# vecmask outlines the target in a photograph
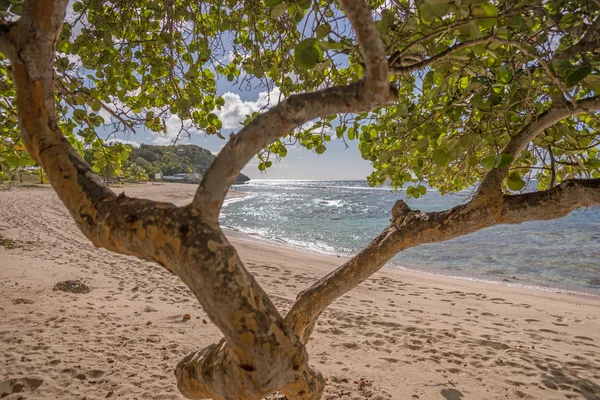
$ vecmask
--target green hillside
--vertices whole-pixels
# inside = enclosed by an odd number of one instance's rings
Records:
[[[154,177],[156,173],[161,173],[164,175],[172,175],[182,173],[204,173],[215,157],[210,151],[199,146],[193,145],[161,146],[143,144],[138,148],[133,148],[126,163],[126,168],[135,164],[143,168],[146,173],[150,178]],[[236,182],[237,183],[242,183],[251,179],[241,173]]]

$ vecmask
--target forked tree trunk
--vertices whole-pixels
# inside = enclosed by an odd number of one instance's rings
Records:
[[[503,195],[501,185],[507,169],[492,170],[471,202],[443,212],[427,213],[412,211],[401,201],[394,207],[391,224],[360,253],[300,295],[284,320],[263,290],[248,272],[219,227],[218,217],[225,195],[241,170],[257,151],[288,132],[312,119],[342,113],[367,111],[395,101],[396,93],[389,85],[389,70],[384,48],[368,8],[362,0],[339,0],[354,29],[366,64],[365,78],[355,84],[292,96],[255,119],[228,142],[205,174],[192,204],[184,207],[115,195],[69,144],[60,131],[55,109],[53,73],[54,46],[61,28],[68,0],[24,1],[22,16],[18,22],[0,25],[0,49],[11,61],[17,93],[17,104],[22,138],[30,154],[45,171],[48,179],[82,231],[96,246],[157,262],[175,274],[187,285],[225,337],[220,342],[190,355],[180,362],[176,369],[179,390],[188,397],[239,400],[259,399],[279,389],[291,400],[317,400],[324,390],[324,378],[308,366],[308,357],[304,346],[320,313],[334,300],[353,288],[380,268],[399,251],[424,243],[446,240],[500,223],[518,223],[529,220],[557,218],[578,207],[600,204],[600,180],[576,180],[564,182],[548,191],[514,196]],[[599,98],[590,98],[575,104],[581,108],[553,108],[513,137],[503,152],[516,158],[521,150],[544,129],[583,110],[597,110],[600,106]]]

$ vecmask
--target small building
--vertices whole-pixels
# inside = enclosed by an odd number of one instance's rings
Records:
[[[162,176],[162,180],[166,182],[190,183],[199,183],[201,180],[201,175],[197,173],[188,174],[182,173],[178,174],[175,174],[170,176],[168,175]]]

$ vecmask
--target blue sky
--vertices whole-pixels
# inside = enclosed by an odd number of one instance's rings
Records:
[[[348,142],[350,147],[346,148],[345,143],[334,138],[327,146],[327,150],[324,154],[320,155],[301,147],[288,146],[288,155],[263,173],[257,169],[258,162],[255,158],[244,168],[243,173],[254,179],[291,179],[334,180],[365,179],[372,169],[371,163],[363,159],[357,147],[358,141]],[[224,126],[223,135],[227,138],[231,132],[236,132],[240,122],[244,120],[246,115],[273,103],[267,96],[264,88],[246,91],[242,91],[228,82],[218,81],[218,92],[225,98],[225,106],[217,113],[222,121]],[[140,129],[134,134],[130,133],[118,136],[120,140],[138,143],[169,145],[179,129],[181,122],[177,117],[171,117],[167,122],[168,136],[161,136]],[[182,136],[177,144],[195,144],[208,149],[216,155],[226,142],[214,135],[207,135],[199,131],[190,130],[191,134],[190,138]],[[275,89],[270,98],[276,101],[279,92]],[[103,115],[104,119],[109,119],[110,115]]]

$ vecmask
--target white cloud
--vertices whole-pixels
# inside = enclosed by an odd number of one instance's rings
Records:
[[[72,31],[76,37],[79,35],[84,25],[88,23],[87,14],[80,18],[80,13],[76,13],[73,9],[74,0],[70,0],[67,5],[65,20],[67,23],[71,24],[75,23],[72,29]]]
[[[174,140],[178,138],[176,137],[181,133],[179,140],[183,141],[187,139],[187,134],[185,131],[186,129],[188,133],[199,133],[199,131],[193,126],[191,121],[187,120],[183,121],[183,125],[184,131],[181,131],[182,127],[182,121],[179,117],[175,115],[171,115],[166,121],[166,135],[157,136],[153,139],[154,144],[161,145],[172,145]],[[179,144],[185,144],[183,143],[178,143]]]
[[[279,102],[280,92],[278,88],[274,88],[271,92],[260,92],[255,101],[242,101],[238,94],[230,92],[225,93],[222,97],[224,98],[225,104],[221,109],[215,112],[223,124],[223,128],[228,129],[237,129],[241,128],[240,123],[244,121],[246,116],[263,109],[264,108],[273,106]]]

